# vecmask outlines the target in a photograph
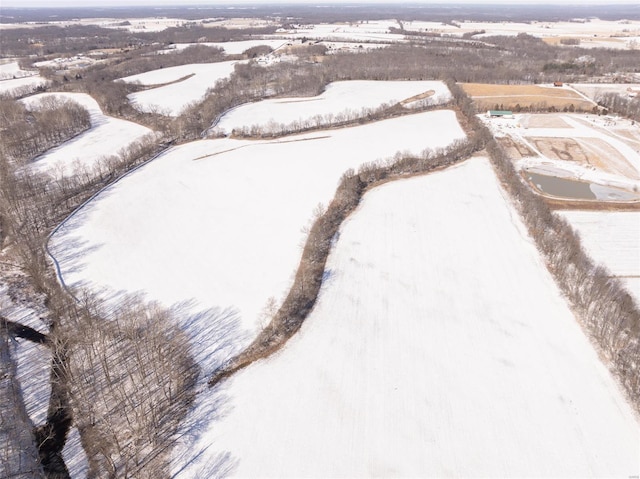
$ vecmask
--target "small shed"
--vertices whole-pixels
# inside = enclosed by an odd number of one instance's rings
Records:
[[[555,81],[553,84],[554,87],[561,87],[563,86],[563,82],[559,81]]]
[[[487,117],[492,118],[514,118],[512,111],[506,110],[488,110],[487,113]]]

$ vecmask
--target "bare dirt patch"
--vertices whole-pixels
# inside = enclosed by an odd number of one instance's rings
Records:
[[[404,106],[410,103],[428,98],[434,95],[435,94],[435,90],[429,90],[425,92],[411,97],[401,101],[400,103],[403,107]]]
[[[557,87],[546,87],[535,85],[509,85],[487,84],[468,83],[460,84],[464,91],[474,100],[479,110],[492,109],[499,105],[503,108],[511,109],[516,111],[520,108],[531,108],[540,109],[555,108],[559,110],[572,109],[592,110],[594,103],[586,100],[573,90]]]
[[[631,178],[638,179],[638,173],[634,167],[629,163],[626,157],[604,140],[596,138],[577,138],[575,140],[585,153],[592,165],[599,169]]]
[[[575,163],[587,167],[593,167],[605,172],[622,175],[631,178],[637,178],[638,174],[633,167],[621,153],[605,141],[597,138],[560,138],[538,137],[529,137],[535,148],[548,158]]]
[[[520,142],[514,141],[513,137],[501,137],[496,139],[505,150],[508,155],[511,159],[517,160],[528,157],[532,157],[536,155],[529,147],[524,144]]]
[[[640,211],[640,202],[604,202],[584,200],[572,200],[552,198],[547,196],[542,196],[543,199],[548,206],[553,210],[578,210],[601,211]]]
[[[522,120],[522,124],[527,126],[529,128],[571,128],[560,116],[553,114],[541,114],[543,115],[532,114],[525,117],[527,118]]]

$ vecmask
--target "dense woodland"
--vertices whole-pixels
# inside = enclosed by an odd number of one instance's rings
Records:
[[[231,77],[218,83],[201,103],[193,105],[175,119],[135,111],[125,96],[144,87],[113,81],[120,77],[168,66],[228,60],[219,50],[198,45],[166,56],[149,54],[173,42],[241,40],[270,32],[274,29],[236,30],[187,26],[158,33],[133,34],[94,27],[50,27],[2,32],[2,52],[17,56],[39,55],[22,61],[25,67],[45,58],[107,48],[120,49],[103,57],[104,62],[74,73],[46,70],[50,91],[87,92],[99,102],[105,113],[146,124],[161,133],[105,157],[99,165],[72,178],[56,179],[21,168],[41,153],[90,127],[87,111],[70,102],[52,102],[30,110],[11,98],[0,99],[0,240],[4,257],[17,265],[48,308],[46,345],[52,352],[52,393],[47,421],[26,432],[37,446],[45,477],[69,477],[60,454],[71,422],[79,427],[93,477],[166,477],[171,446],[184,425],[199,373],[194,348],[176,319],[180,312],[166,310],[135,297],[122,298],[116,310],[90,294],[75,296],[58,282],[46,252],[48,236],[60,222],[91,195],[173,144],[206,136],[217,119],[233,106],[267,97],[317,95],[330,82],[341,80],[446,80],[455,97],[454,104],[470,138],[444,151],[426,151],[421,157],[397,157],[345,173],[331,205],[316,212],[293,288],[271,322],[246,352],[231,360],[209,382],[213,384],[254,360],[274,352],[296,332],[315,303],[332,238],[344,219],[355,209],[365,191],[384,181],[424,173],[462,161],[481,149],[488,151],[498,176],[518,208],[558,284],[571,303],[586,330],[609,361],[630,398],[638,409],[640,385],[640,312],[629,295],[584,253],[577,235],[525,186],[508,158],[476,118],[474,106],[455,82],[536,83],[555,81],[582,81],[620,72],[640,72],[636,52],[553,47],[525,33],[514,38],[452,39],[416,37],[412,43],[354,54],[324,55],[323,49],[311,43],[297,51],[299,61],[265,67],[253,62],[237,65]],[[312,128],[344,126],[355,118],[323,118],[314,125],[280,125],[272,131],[237,132],[246,135],[277,136]],[[599,101],[610,110],[639,120],[640,100],[606,94]],[[407,112],[391,104],[356,121],[370,121]],[[1,347],[8,344],[9,324],[3,320],[0,330]],[[24,429],[11,434],[24,442]],[[222,337],[229,332],[212,330],[208,334]],[[9,349],[0,348],[6,366]],[[15,398],[16,415],[24,410]],[[16,374],[4,366],[9,380]],[[252,51],[234,58],[251,58]],[[5,477],[13,472],[0,469]]]
[[[84,131],[90,127],[90,121],[88,112],[78,104],[68,100],[62,100],[54,98],[46,98],[33,108],[29,110],[21,103],[8,99],[0,99],[0,146],[2,153],[11,160],[21,164],[62,143]]]

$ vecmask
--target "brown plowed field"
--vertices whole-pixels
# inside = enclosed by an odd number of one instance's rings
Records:
[[[590,110],[595,106],[592,102],[586,100],[574,91],[566,88],[560,88],[544,87],[536,85],[508,85],[465,83],[459,84],[474,101],[479,111],[493,109],[498,105],[506,109],[517,110],[517,105],[523,108],[548,108],[552,107],[561,110],[572,105],[575,109]]]

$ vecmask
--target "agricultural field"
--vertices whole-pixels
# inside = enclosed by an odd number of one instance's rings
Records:
[[[143,85],[156,85],[166,83],[170,84],[130,94],[128,98],[134,107],[143,112],[158,113],[173,117],[177,116],[190,104],[201,100],[206,94],[207,90],[214,87],[217,81],[228,77],[234,70],[235,61],[229,61],[207,64],[193,64],[156,70],[120,79],[126,82],[138,82]]]
[[[90,172],[109,156],[117,154],[121,150],[125,149],[135,141],[152,134],[152,130],[136,123],[109,116],[104,114],[95,100],[87,94],[77,93],[43,93],[28,97],[22,100],[27,105],[35,106],[42,100],[50,97],[67,98],[83,106],[90,113],[91,128],[85,132],[59,146],[48,151],[39,157],[31,164],[31,168],[36,171],[46,173],[58,178]]]
[[[0,60],[0,81],[34,76],[37,75],[37,71],[33,71],[23,70],[19,65],[18,61],[13,61],[9,60],[2,62]]]
[[[453,111],[440,110],[400,117],[356,127],[288,137],[282,140],[264,141],[222,139],[193,142],[175,148],[107,190],[69,221],[51,239],[52,252],[61,265],[63,281],[77,289],[142,292],[168,306],[184,301],[195,300],[194,309],[232,308],[241,319],[243,328],[255,334],[264,319],[261,314],[271,297],[278,303],[288,289],[301,255],[299,244],[305,239],[300,230],[307,225],[319,203],[327,204],[332,198],[339,179],[346,170],[370,162],[391,158],[400,150],[418,154],[424,150],[446,147],[465,136]]]
[[[214,133],[230,134],[234,131],[250,131],[254,130],[267,132],[280,127],[285,130],[291,128],[295,129],[294,125],[305,126],[330,126],[335,122],[365,117],[368,112],[373,112],[385,106],[400,104],[408,109],[428,105],[439,105],[451,100],[452,96],[445,84],[437,81],[343,81],[327,85],[325,91],[318,96],[301,98],[278,98],[242,105],[226,113],[212,129]]]
[[[358,210],[343,224],[325,269],[326,278],[317,305],[298,333],[281,352],[240,372],[217,393],[225,397],[224,413],[203,434],[197,446],[189,445],[187,477],[197,477],[197,466],[227,454],[219,469],[230,468],[232,477],[368,477],[485,476],[489,477],[558,476],[625,476],[637,474],[640,431],[633,414],[571,312],[485,159],[476,157],[456,167],[430,175],[386,184],[367,193]]]
[[[378,21],[362,22],[352,24],[342,23],[305,25],[295,29],[278,35],[284,38],[326,40],[331,41],[377,43],[383,42],[388,43],[403,42],[407,41],[405,35],[398,33],[389,33],[389,27],[399,27],[398,23],[393,20],[382,20]]]
[[[190,46],[206,46],[214,48],[219,48],[223,50],[226,55],[235,55],[240,54],[253,47],[266,45],[275,50],[287,44],[286,41],[279,39],[265,39],[263,40],[248,40],[240,41],[218,42],[184,43],[175,43],[160,51],[159,53],[171,53],[183,50]]]
[[[585,247],[593,259],[607,267],[613,276],[620,278],[640,305],[640,211],[558,211],[578,232]]]
[[[18,62],[12,59],[8,59],[0,64],[0,95],[6,95],[14,97],[20,96],[35,91],[40,87],[44,87],[48,82],[45,78],[39,76],[38,71],[28,70],[24,70],[19,66]]]
[[[499,109],[513,110],[518,111],[522,108],[535,108],[542,107],[549,108],[553,107],[559,110],[572,107],[573,109],[591,111],[596,104],[588,98],[569,87],[564,86],[560,87],[537,85],[501,85],[491,84],[461,83],[460,85],[464,90],[475,102],[479,111],[484,111],[492,109],[496,109],[496,105],[500,105]]]
[[[67,467],[70,477],[636,477],[640,476],[640,384],[639,311],[611,277],[618,278],[640,305],[640,127],[627,85],[597,81],[634,81],[640,20],[599,21],[594,12],[608,13],[609,6],[593,8],[591,17],[558,22],[526,20],[530,16],[554,17],[554,7],[507,6],[500,13],[489,7],[378,5],[156,7],[128,6],[116,10],[76,7],[58,13],[17,7],[1,19],[0,95],[2,99],[0,165],[0,394],[2,420],[24,410],[22,429],[41,453],[38,468]],[[21,464],[5,467],[7,428],[0,429],[0,476],[13,477]],[[261,44],[275,50],[267,55],[240,55]],[[609,270],[594,268],[584,252]],[[70,99],[82,108],[47,100]],[[625,98],[601,98],[612,91]]]

